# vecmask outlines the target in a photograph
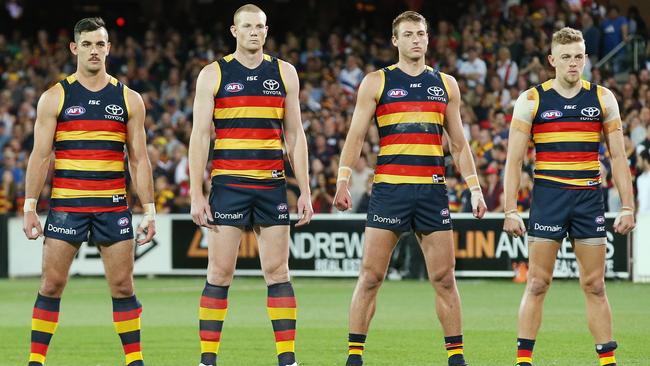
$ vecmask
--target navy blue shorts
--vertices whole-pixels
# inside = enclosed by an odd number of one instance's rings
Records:
[[[562,240],[568,233],[569,238],[576,239],[598,238],[606,236],[604,211],[604,201],[601,189],[564,189],[535,184],[533,189],[528,230],[529,235],[536,237],[558,240]]]
[[[210,207],[213,214],[213,224],[241,227],[259,225],[267,226],[282,225],[290,225],[287,201],[286,183],[272,186],[261,186],[254,188],[247,188],[228,183],[218,183],[213,180],[212,187],[209,198]]]
[[[448,204],[447,186],[443,184],[398,184],[374,183],[372,190],[368,209],[366,226],[401,232],[413,230],[417,232],[429,232],[451,230],[452,226]]]
[[[93,213],[81,213],[63,212],[50,210],[45,224],[44,233],[45,237],[62,240],[74,244],[80,244],[86,241],[101,245],[108,245],[125,240],[129,240],[134,238],[132,223],[132,216],[130,211]]]

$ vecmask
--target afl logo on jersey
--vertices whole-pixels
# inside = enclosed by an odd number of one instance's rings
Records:
[[[275,80],[271,79],[268,79],[263,82],[263,84],[264,88],[268,90],[274,91],[278,89],[279,87],[279,82]]]
[[[129,223],[129,219],[127,217],[123,217],[118,220],[118,225],[123,227],[128,225]]]
[[[224,90],[228,92],[234,93],[242,91],[244,89],[244,85],[240,83],[230,83],[226,85],[225,84]]]
[[[594,118],[599,116],[600,115],[600,111],[598,108],[591,106],[593,107],[588,107],[584,108],[581,110],[581,114],[586,117]]]
[[[430,95],[439,97],[444,95],[444,90],[441,88],[437,86],[432,86],[427,89],[427,93],[431,94]]]
[[[450,216],[449,215],[449,210],[446,208],[445,208],[440,211],[441,216],[446,217]]]
[[[563,116],[563,114],[561,111],[557,110],[548,110],[541,113],[541,118],[546,120],[550,120],[559,118]]]
[[[387,92],[387,96],[393,98],[400,98],[404,97],[408,95],[408,93],[406,90],[402,89],[392,89]]]
[[[603,216],[598,216],[597,218],[596,216],[595,222],[600,225],[601,225],[605,223],[605,217]]]
[[[70,116],[76,116],[83,115],[86,111],[86,109],[84,107],[80,106],[71,106],[65,110],[65,115]]]
[[[119,106],[114,104],[111,104],[105,107],[106,114],[107,113],[116,116],[121,116],[124,112],[123,108]]]

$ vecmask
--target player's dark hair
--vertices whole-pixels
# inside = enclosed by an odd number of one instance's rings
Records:
[[[84,18],[78,21],[74,28],[74,37],[76,43],[79,38],[82,32],[91,32],[96,30],[102,28],[106,29],[104,20],[100,17],[91,17],[89,18]]]

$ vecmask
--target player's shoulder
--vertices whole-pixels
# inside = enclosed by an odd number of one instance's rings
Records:
[[[288,62],[282,59],[275,57],[267,55],[265,55],[265,59],[267,56],[272,58],[270,59],[274,59],[277,60],[278,66],[282,69],[283,73],[285,71],[293,72],[297,73],[295,66]]]
[[[199,77],[205,76],[203,77],[219,76],[220,72],[220,64],[219,60],[217,60],[212,62],[205,65],[201,70],[199,74]]]
[[[523,91],[519,96],[517,101],[526,102],[537,102],[539,99],[539,92],[536,85]]]
[[[38,103],[38,109],[42,111],[50,111],[55,112],[62,107],[65,97],[65,91],[63,86],[61,82],[57,82],[45,91],[41,96]]]

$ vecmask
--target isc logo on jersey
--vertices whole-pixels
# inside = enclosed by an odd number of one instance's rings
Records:
[[[70,116],[79,116],[85,114],[86,110],[84,107],[80,106],[71,106],[65,110],[65,115]]]
[[[230,83],[225,85],[224,90],[227,92],[234,93],[242,91],[244,89],[244,85],[240,83]]]
[[[402,89],[392,89],[387,92],[387,96],[393,98],[400,98],[404,97],[408,95],[408,93],[406,90]]]
[[[557,119],[563,116],[563,114],[561,111],[557,110],[548,110],[541,113],[541,118],[546,120],[550,120]]]

